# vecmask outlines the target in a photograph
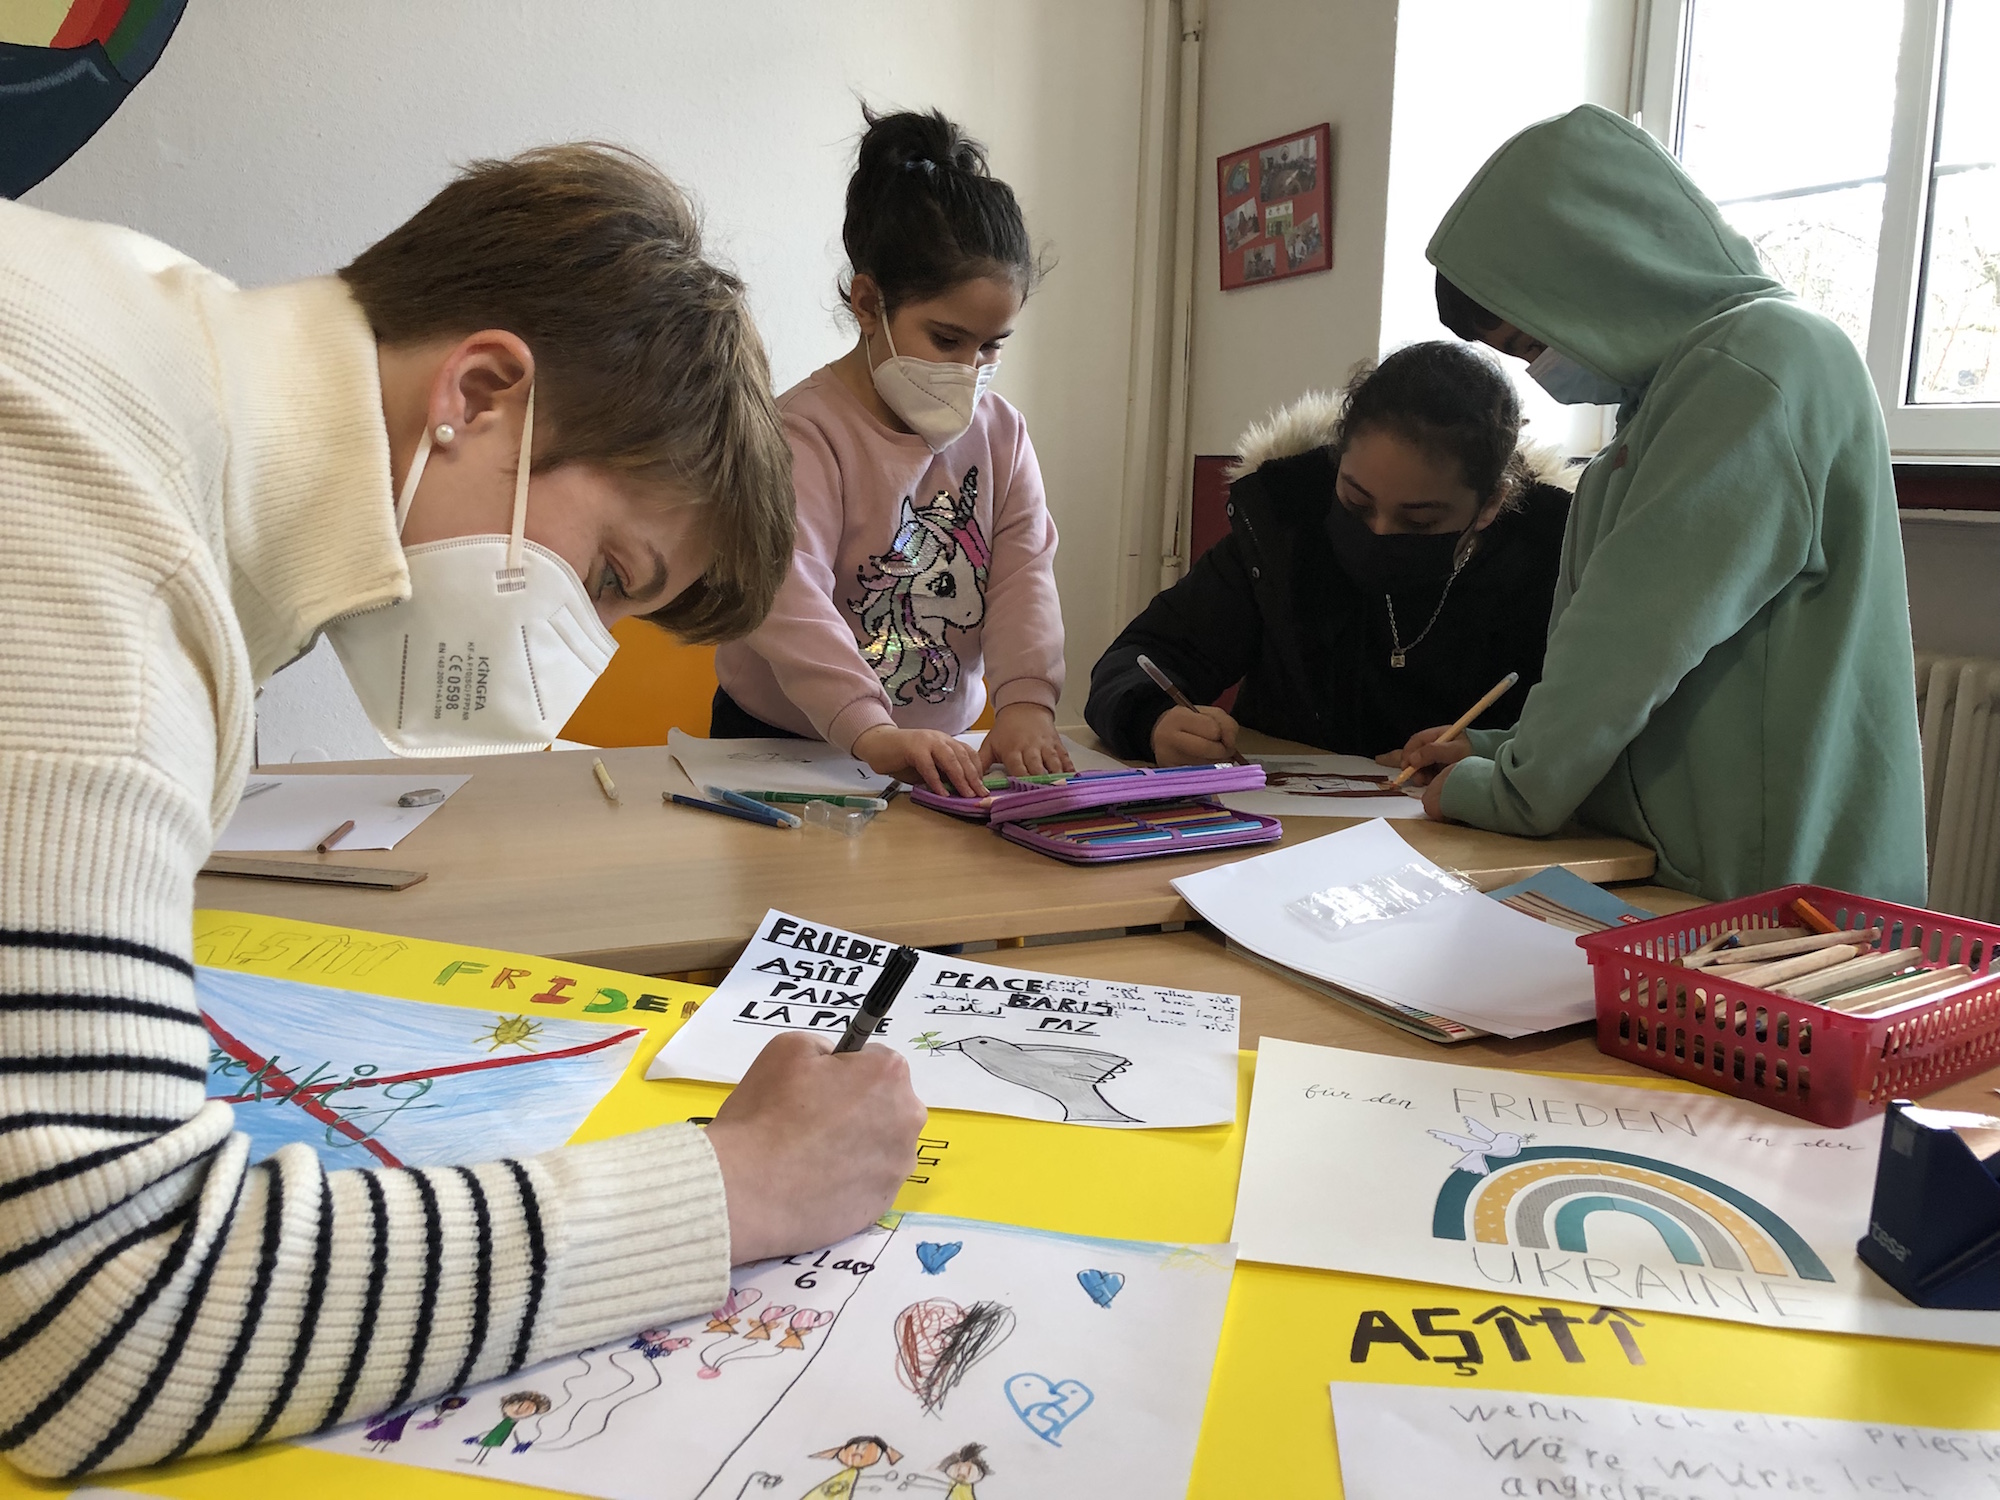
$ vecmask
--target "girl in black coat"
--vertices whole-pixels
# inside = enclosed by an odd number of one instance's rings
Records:
[[[1172,765],[1223,760],[1234,748],[1237,724],[1332,751],[1373,756],[1400,748],[1416,730],[1454,720],[1511,670],[1521,682],[1476,722],[1481,728],[1511,725],[1539,672],[1570,497],[1558,459],[1519,447],[1520,407],[1502,371],[1460,344],[1437,342],[1409,345],[1355,376],[1341,397],[1312,393],[1245,434],[1230,493],[1230,532],[1124,630],[1094,668],[1085,718],[1117,755]],[[1143,653],[1204,705],[1240,681],[1234,716],[1217,707],[1181,710],[1138,667]]]

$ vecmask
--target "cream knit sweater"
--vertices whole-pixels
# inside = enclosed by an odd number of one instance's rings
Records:
[[[363,314],[333,278],[247,293],[146,237],[0,202],[0,1454],[31,1474],[70,1475],[231,1447],[372,1415],[712,1305],[726,1292],[728,1247],[721,1177],[702,1132],[682,1125],[535,1157],[452,1169],[326,1172],[302,1145],[252,1166],[228,1105],[204,1102],[208,1040],[197,1014],[190,957],[193,877],[237,799],[253,752],[253,690],[336,616],[400,599],[409,585],[393,525],[375,343]]]

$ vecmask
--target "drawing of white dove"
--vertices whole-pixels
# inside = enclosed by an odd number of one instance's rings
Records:
[[[1526,1141],[1534,1138],[1511,1132],[1495,1132],[1471,1116],[1462,1116],[1469,1135],[1461,1135],[1435,1129],[1426,1132],[1435,1138],[1465,1153],[1454,1165],[1454,1169],[1481,1175],[1488,1175],[1487,1158],[1503,1159],[1517,1156]]]

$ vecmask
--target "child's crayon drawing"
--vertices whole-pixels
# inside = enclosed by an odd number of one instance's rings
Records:
[[[1014,1330],[1016,1319],[1012,1308],[985,1300],[964,1308],[949,1299],[933,1298],[904,1307],[895,1320],[897,1379],[918,1398],[926,1415],[940,1412],[951,1390],[965,1379],[975,1365],[1007,1340]]]
[[[210,1039],[208,1097],[234,1106],[236,1128],[251,1137],[253,1160],[293,1143],[311,1144],[327,1167],[444,1165],[537,1153],[564,1144],[628,1066],[643,1030],[593,1022],[420,1003],[261,975],[198,967],[197,998]]]
[[[907,1495],[952,1500],[1038,1495],[1180,1494],[1186,1487],[1234,1259],[1231,1248],[1100,1240],[928,1215],[904,1215],[892,1230],[879,1227],[823,1251],[736,1268],[721,1301],[677,1321],[512,1375],[426,1408],[396,1411],[318,1439],[318,1446],[373,1459],[617,1500],[855,1500]]]
[[[1186,1127],[1230,1122],[1236,1115],[1238,997],[1010,969],[949,955],[923,953],[875,1042],[902,1053],[911,1064],[913,1086],[925,1104],[1101,1128]],[[647,1075],[737,1082],[776,1029],[808,1030],[834,1038],[844,1031],[893,946],[861,934],[771,911],[724,982],[658,1053]]]

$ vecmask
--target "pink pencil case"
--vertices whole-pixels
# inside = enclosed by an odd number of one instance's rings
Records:
[[[1280,838],[1283,828],[1276,817],[1234,812],[1212,799],[1219,793],[1263,788],[1266,779],[1261,765],[1214,764],[1161,769],[1143,768],[1079,772],[1057,785],[1018,781],[980,797],[941,796],[921,787],[911,793],[914,802],[970,820],[986,822],[1003,837],[1031,849],[1071,863],[1109,863],[1269,842]]]

